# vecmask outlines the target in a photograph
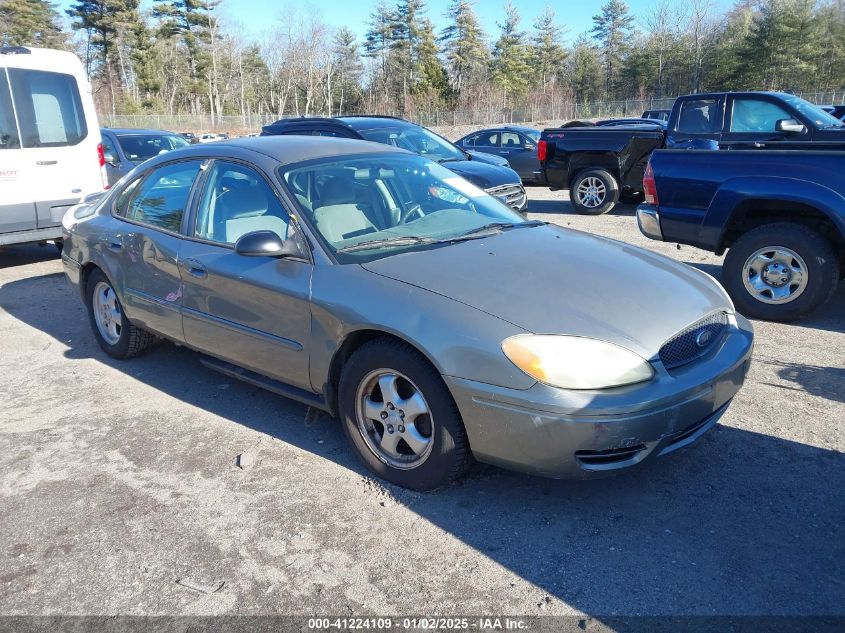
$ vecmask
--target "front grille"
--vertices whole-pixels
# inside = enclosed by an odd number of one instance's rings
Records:
[[[659,351],[659,357],[666,369],[671,370],[682,366],[694,361],[704,355],[720,342],[727,330],[728,320],[727,313],[720,312],[711,315],[693,324],[679,333],[663,345]]]
[[[526,193],[524,187],[520,184],[510,184],[487,189],[488,193],[498,198],[508,206],[514,209],[520,209],[523,205],[526,199]]]

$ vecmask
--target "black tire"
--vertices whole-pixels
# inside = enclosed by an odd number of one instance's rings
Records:
[[[570,200],[578,213],[592,215],[601,215],[610,211],[619,200],[620,192],[618,183],[613,175],[604,169],[590,169],[580,172],[573,181],[570,190]],[[589,179],[596,179],[600,182],[604,189],[601,202],[595,206],[589,206],[579,198],[579,187]]]
[[[58,251],[60,255],[62,254],[63,250],[63,239],[57,239],[52,242]]]
[[[784,222],[764,225],[747,232],[733,243],[724,261],[722,275],[724,285],[740,313],[746,316],[767,320],[786,322],[801,319],[818,309],[832,298],[837,288],[839,272],[839,261],[831,244],[817,232],[801,224]],[[778,247],[789,249],[800,256],[806,266],[807,284],[803,291],[793,299],[784,303],[772,304],[758,298],[747,289],[744,282],[746,263],[754,253],[770,247],[774,250]]]
[[[338,409],[346,435],[362,462],[376,475],[396,485],[420,491],[430,491],[448,485],[465,471],[470,457],[466,432],[455,402],[438,372],[420,352],[403,342],[388,338],[380,338],[366,343],[353,354],[343,368],[338,393]],[[377,455],[374,449],[369,446],[357,422],[358,392],[372,374],[381,369],[392,370],[405,377],[420,391],[431,413],[425,421],[431,428],[431,448],[419,465],[404,469],[393,466]],[[382,435],[387,427],[382,425]],[[374,426],[383,424],[378,420]]]
[[[107,341],[100,332],[94,312],[94,292],[100,282],[106,284],[114,292],[112,284],[101,270],[97,269],[91,272],[86,283],[86,306],[88,310],[89,320],[96,339],[101,348],[111,357],[122,360],[135,356],[153,344],[158,340],[156,336],[150,332],[132,324],[125,315],[119,300],[115,293],[115,300],[120,314],[121,324],[119,336],[114,344]]]

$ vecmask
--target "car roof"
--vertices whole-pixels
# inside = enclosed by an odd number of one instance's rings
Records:
[[[341,122],[356,130],[362,130],[389,127],[420,127],[416,124],[400,118],[385,116],[363,116],[349,116],[337,117],[332,120]]]
[[[164,134],[177,136],[179,134],[167,130],[134,128],[101,128],[101,131],[111,132],[112,133],[122,135],[127,135],[160,134]]]
[[[194,151],[219,153],[221,147],[235,147],[257,152],[274,159],[281,164],[292,164],[315,159],[353,155],[394,153],[411,154],[405,150],[391,146],[362,140],[317,136],[295,135],[266,136],[237,138],[206,145],[196,145],[178,151],[187,152]]]

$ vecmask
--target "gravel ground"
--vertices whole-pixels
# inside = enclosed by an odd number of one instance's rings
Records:
[[[648,614],[845,615],[843,512],[845,497],[845,284],[828,308],[798,325],[757,324],[755,360],[747,382],[720,424],[695,446],[620,477],[592,482],[550,481],[480,466],[455,486],[435,494],[410,493],[372,480],[354,458],[337,423],[324,416],[308,421],[305,407],[210,372],[187,350],[164,344],[132,362],[112,362],[96,346],[80,302],[65,283],[54,249],[29,246],[0,251],[0,614],[499,614],[532,615],[585,613],[597,616]],[[694,249],[648,241],[639,234],[631,207],[603,217],[575,216],[563,194],[532,187],[532,216],[650,248],[718,275],[720,259]],[[526,276],[531,274],[530,252],[525,259]]]

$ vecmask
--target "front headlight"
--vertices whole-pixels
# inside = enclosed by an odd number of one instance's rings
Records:
[[[506,339],[502,344],[502,351],[521,370],[538,381],[557,387],[569,389],[601,389],[637,383],[651,379],[655,373],[652,366],[639,355],[611,343],[583,337],[556,335],[539,335],[523,334]]]

